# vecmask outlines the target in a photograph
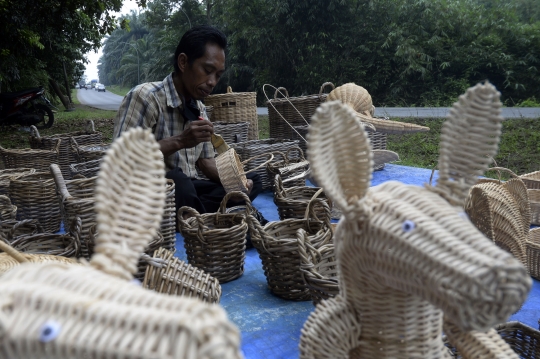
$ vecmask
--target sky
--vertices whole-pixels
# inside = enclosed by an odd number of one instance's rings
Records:
[[[87,77],[87,82],[94,79],[98,79],[98,72],[97,67],[99,58],[102,56],[101,47],[98,52],[92,51],[86,54],[87,58],[88,58],[89,62],[86,66],[85,74]],[[120,12],[114,13],[117,18],[122,14],[129,14],[132,9],[138,11],[138,7],[134,0],[123,0],[123,6]]]

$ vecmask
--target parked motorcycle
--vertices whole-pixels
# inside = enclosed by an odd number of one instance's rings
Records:
[[[50,102],[44,95],[44,87],[40,87],[11,93],[0,93],[0,125],[14,125],[29,126],[33,125],[40,129],[49,128],[53,125],[54,119],[53,113],[49,106],[53,106]]]

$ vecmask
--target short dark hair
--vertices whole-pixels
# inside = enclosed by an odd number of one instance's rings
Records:
[[[218,29],[212,26],[206,25],[198,25],[188,30],[182,37],[176,49],[173,62],[175,72],[179,73],[178,60],[178,56],[182,53],[186,53],[190,66],[197,59],[205,55],[206,48],[207,43],[215,43],[224,50],[227,48],[227,40],[225,35]]]

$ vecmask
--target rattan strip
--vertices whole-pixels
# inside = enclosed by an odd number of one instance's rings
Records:
[[[263,140],[249,141],[237,144],[231,144],[231,147],[235,149],[242,161],[264,154],[279,152],[286,153],[290,147],[298,147],[298,141],[278,139],[267,139]],[[270,178],[265,167],[258,168],[260,169],[253,171],[259,175],[262,182],[263,189],[270,189],[273,185],[273,178]],[[265,161],[265,157],[257,157],[259,160],[252,161],[247,165],[246,170],[251,170],[260,166]]]
[[[110,147],[110,144],[105,144],[83,145],[79,145],[75,139],[72,136],[70,139],[70,145],[78,163],[82,163],[102,159],[105,154]]]
[[[90,177],[94,177],[98,175],[99,170],[102,159],[100,159],[79,163],[74,163],[70,164],[70,172],[72,178],[78,175],[89,178]]]
[[[89,121],[86,131],[80,131],[68,133],[63,133],[46,136],[41,136],[35,126],[31,126],[31,135],[29,138],[31,148],[34,149],[51,150],[55,148],[57,138],[62,140],[59,149],[58,164],[65,179],[71,179],[70,164],[77,162],[77,159],[70,144],[70,138],[73,137],[79,146],[98,145],[102,142],[102,134],[95,131],[94,125],[93,121]]]
[[[540,171],[536,171],[536,172],[529,173],[524,175],[521,175],[520,177],[527,187],[529,189],[540,189]]]
[[[176,241],[176,219],[175,196],[175,185],[174,181],[168,179],[166,185],[166,193],[165,206],[163,214],[163,217],[160,228],[160,232],[163,238],[162,247],[168,250],[174,250]]]
[[[28,168],[32,168],[40,172],[48,171],[50,164],[54,163],[58,163],[59,149],[62,141],[58,139],[55,147],[51,150],[23,149],[5,149],[0,146],[0,156],[4,163],[4,167],[8,169]]]
[[[148,264],[144,278],[143,287],[160,293],[197,298],[205,302],[214,303],[219,303],[221,296],[222,290],[218,280],[202,270],[195,267],[175,257],[173,252],[162,247],[154,253]]]
[[[526,243],[526,247],[527,267],[531,276],[536,279],[540,280],[540,228],[535,228],[530,231]]]
[[[23,175],[35,173],[37,171],[32,168],[16,168],[14,169],[6,169],[0,170],[0,195],[5,195],[9,197],[9,187],[11,178],[17,178]]]
[[[8,196],[0,195],[0,221],[2,221],[16,218],[17,211],[17,207],[13,205],[12,204]]]
[[[10,184],[10,194],[13,204],[17,206],[17,219],[38,219],[45,232],[54,233],[60,230],[61,213],[57,198],[54,180],[48,169],[47,172],[37,172],[33,174],[22,176],[17,179],[13,179]]]
[[[306,161],[304,157],[304,151],[299,147],[290,147],[285,153],[279,152],[274,152],[274,157],[279,160],[268,163],[266,167],[269,178],[275,178],[276,175],[280,175],[283,182],[282,184],[284,188],[299,186],[306,186],[306,175],[309,168],[309,162]],[[275,183],[274,181],[272,188],[275,192]],[[296,156],[293,157],[291,154],[296,152]]]
[[[249,140],[248,136],[249,128],[249,122],[239,122],[235,123],[221,122],[214,122],[214,133],[221,135],[224,141],[228,144],[244,142]]]
[[[292,218],[296,219],[300,219],[304,218],[308,205],[313,196],[320,190],[320,188],[307,186],[284,188],[280,176],[276,175],[275,179],[274,202],[276,204],[280,220],[288,219]],[[324,193],[320,193],[318,198],[314,199],[314,204],[313,204],[315,213],[320,220],[326,220],[325,216],[329,216],[327,220],[330,220],[330,214],[326,211],[326,207],[330,207],[330,203]]]

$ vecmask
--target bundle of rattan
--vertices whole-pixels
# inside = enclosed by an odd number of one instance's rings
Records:
[[[153,258],[148,258],[148,264],[144,278],[143,287],[160,293],[197,298],[205,302],[214,303],[219,303],[222,291],[218,280],[202,270],[195,267],[175,257],[173,252],[164,248],[162,248],[153,253]]]
[[[9,187],[11,178],[17,178],[23,175],[27,174],[31,174],[36,172],[36,170],[32,168],[17,168],[15,169],[8,169],[0,170],[0,195],[5,195],[9,197]]]
[[[47,171],[51,163],[58,163],[59,149],[61,144],[61,140],[57,138],[56,145],[50,150],[26,149],[5,149],[0,146],[0,156],[4,163],[4,167],[8,169],[33,168],[37,171]]]
[[[311,294],[305,283],[301,269],[301,256],[298,243],[303,229],[309,241],[315,249],[332,242],[332,232],[330,222],[330,209],[325,201],[320,204],[327,213],[323,216],[324,220],[319,220],[313,212],[315,201],[310,201],[311,205],[306,208],[304,219],[288,219],[277,222],[270,222],[262,228],[252,216],[247,217],[258,230],[252,233],[252,242],[262,261],[264,271],[269,289],[276,295],[285,299],[302,301],[311,299]]]
[[[81,220],[76,217],[70,227],[74,229],[65,234],[41,233],[17,235],[18,225],[13,226],[11,231],[6,238],[6,242],[19,252],[30,254],[43,254],[67,257],[78,257],[81,247],[80,240]]]
[[[81,163],[101,159],[109,148],[111,144],[78,145],[77,141],[72,136],[70,139],[70,144],[73,152],[78,163]]]
[[[270,178],[265,167],[260,167],[260,165],[266,161],[264,157],[256,157],[262,155],[277,152],[286,153],[290,147],[298,147],[298,141],[278,139],[267,139],[263,140],[249,141],[237,144],[231,144],[231,147],[235,149],[241,160],[244,161],[255,157],[259,158],[254,161],[250,161],[245,170],[250,170],[258,168],[255,172],[259,175],[264,189],[270,189],[273,185],[273,178]]]
[[[304,153],[300,147],[291,147],[284,153],[278,152],[274,152],[274,156],[278,158],[278,160],[272,162],[267,165],[268,178],[275,178],[278,174],[282,180],[283,187],[286,188],[297,186],[305,186],[306,182],[305,182],[307,171],[309,168],[309,162],[304,157]],[[297,155],[293,157],[291,153],[297,152]],[[274,184],[273,188],[275,191]]]
[[[282,181],[279,175],[276,175],[275,179],[274,202],[277,207],[280,219],[282,220],[290,218],[303,219],[310,201],[314,201],[314,211],[321,220],[326,218],[324,217],[330,213],[327,213],[326,208],[331,205],[324,193],[319,191],[321,189],[316,187],[302,186],[288,188],[284,188]],[[317,193],[319,193],[317,198],[312,197]]]
[[[240,161],[240,159],[234,148],[230,148],[226,151],[218,155],[215,159],[217,169],[221,183],[227,193],[237,191],[244,192],[248,191],[246,174],[257,171],[264,168],[269,163],[273,160],[273,154],[269,153],[258,155],[244,161]],[[255,162],[259,162],[264,161],[256,167],[245,171],[245,167],[249,167],[249,164]]]
[[[163,238],[163,242],[161,245],[161,247],[171,250],[175,250],[176,234],[176,219],[175,196],[175,184],[173,180],[167,179],[166,184],[166,195],[165,206],[162,220],[161,225],[159,231]]]
[[[17,207],[13,205],[12,204],[8,196],[0,195],[0,221],[2,221],[16,218],[17,211]]]
[[[11,236],[15,237],[21,235],[33,234],[40,233],[44,233],[43,229],[37,220],[32,219],[19,221],[11,219],[12,220],[6,220],[0,221],[0,237],[3,237],[5,239]]]
[[[80,176],[86,177],[88,178],[97,176],[98,172],[99,172],[100,166],[102,159],[99,159],[80,163],[72,163],[70,166],[70,171],[71,177]]]
[[[55,147],[57,139],[62,139],[59,151],[58,164],[62,172],[62,175],[67,179],[72,178],[69,169],[70,164],[77,162],[77,159],[70,144],[70,138],[73,138],[79,146],[99,145],[102,141],[102,133],[95,131],[94,122],[90,120],[85,131],[80,131],[68,133],[64,133],[41,137],[36,127],[31,125],[31,135],[29,139],[31,148],[34,149],[51,150]]]
[[[277,88],[274,94],[274,98],[267,102],[269,122],[269,128],[270,138],[281,139],[292,139],[298,137],[292,127],[303,126],[307,126],[317,107],[326,100],[327,94],[323,92],[327,85],[334,89],[334,85],[330,82],[327,82],[322,85],[318,94],[294,97],[289,97],[288,91],[284,87]],[[278,94],[285,97],[278,99]],[[263,92],[265,87],[271,85],[264,85]]]
[[[189,264],[201,269],[223,283],[233,280],[241,276],[244,271],[244,267],[246,243],[246,236],[248,229],[244,214],[227,214],[225,209],[227,201],[233,196],[243,198],[248,204],[249,198],[242,192],[231,192],[226,194],[221,204],[220,210],[216,213],[199,214],[195,209],[188,207],[183,207],[178,210],[178,221],[180,225],[180,231],[184,238],[184,244]],[[186,220],[182,219],[184,211],[193,217]]]
[[[214,133],[221,135],[223,139],[227,144],[238,143],[248,141],[249,122],[227,123],[229,122],[214,122]]]
[[[312,244],[306,231],[302,230],[297,234],[298,242],[298,249],[301,261],[300,268],[305,284],[309,291],[313,302],[316,306],[322,300],[334,297],[339,293],[338,278],[338,267],[335,254],[335,249],[333,240],[329,243],[323,245],[317,248]],[[334,231],[332,224],[332,234]]]
[[[256,140],[259,138],[258,129],[258,120],[256,100],[256,92],[243,92],[239,93],[233,92],[230,86],[227,89],[227,93],[221,94],[211,95],[205,98],[205,104],[213,107],[211,118],[211,122],[226,122],[230,123],[247,122],[249,123],[249,127],[248,140]]]
[[[53,177],[48,169],[47,172],[38,172],[20,177],[16,179],[12,179],[10,185],[10,196],[13,204],[17,206],[17,219],[38,219],[45,232],[54,233],[60,230],[61,212],[56,193],[55,185]]]
[[[500,324],[494,327],[499,336],[506,342],[519,358],[526,359],[540,359],[540,331],[537,330],[518,321],[512,321],[506,323]],[[443,339],[450,352],[451,358],[460,359],[464,358],[452,343],[451,344],[445,336]],[[477,352],[477,358],[487,358],[487,356],[482,356],[482,352]],[[476,344],[472,341],[468,343],[473,346]],[[501,347],[499,354],[505,350]],[[472,349],[474,352],[474,346]]]

